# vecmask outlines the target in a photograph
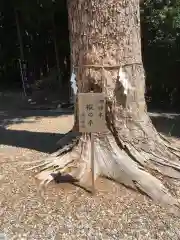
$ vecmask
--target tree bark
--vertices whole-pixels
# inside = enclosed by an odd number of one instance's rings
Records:
[[[155,200],[171,206],[178,206],[178,201],[170,194],[168,190],[161,182],[162,176],[167,176],[172,178],[179,179],[180,175],[179,152],[178,148],[172,147],[170,142],[157,133],[148,115],[144,96],[145,90],[145,80],[141,52],[140,22],[139,7],[139,0],[68,0],[71,50],[71,60],[74,67],[77,78],[78,91],[81,92],[105,92],[107,97],[107,119],[108,132],[104,134],[95,134],[95,174],[107,177],[124,184],[129,187],[140,190]],[[87,182],[90,170],[90,142],[89,135],[85,134],[79,140],[77,131],[78,127],[78,112],[76,111],[74,132],[72,131],[58,143],[63,147],[49,158],[46,163],[46,167],[56,166],[55,172],[68,172],[74,177],[78,179],[81,183]],[[43,172],[38,175],[39,179],[50,181],[53,179],[48,172]],[[63,155],[59,161],[57,159],[58,155]],[[67,144],[70,139],[77,140]]]

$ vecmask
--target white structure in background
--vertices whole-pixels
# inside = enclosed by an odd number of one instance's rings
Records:
[[[24,78],[24,67],[25,69],[24,63],[23,65],[21,59],[19,59],[19,63],[21,75],[22,85],[25,98],[27,95],[25,83]]]

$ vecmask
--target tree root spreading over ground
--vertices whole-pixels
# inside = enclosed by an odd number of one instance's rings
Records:
[[[154,151],[146,151],[138,146],[130,142],[124,141],[119,136],[115,136],[114,132],[109,132],[109,134],[94,134],[95,144],[95,179],[99,176],[106,177],[111,179],[135,190],[139,190],[157,202],[169,207],[170,211],[179,215],[180,215],[179,203],[177,199],[166,186],[170,186],[164,182],[164,176],[170,179],[180,179],[180,166],[178,158],[180,157],[180,152],[177,146],[172,146],[171,142],[164,136],[157,133],[156,138],[154,138],[155,143],[155,147]],[[77,132],[69,131],[58,143],[61,147],[58,151],[52,154],[38,165],[33,168],[40,167],[42,171],[36,177],[41,180],[41,184],[47,184],[53,180],[59,173],[63,175],[68,174],[78,181],[80,185],[89,187],[91,175],[91,145],[90,136],[87,134],[81,134]]]

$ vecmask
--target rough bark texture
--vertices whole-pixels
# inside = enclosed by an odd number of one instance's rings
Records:
[[[179,150],[171,146],[170,142],[158,134],[152,124],[147,112],[144,95],[145,91],[145,84],[144,71],[142,63],[141,48],[139,6],[139,0],[69,0],[68,2],[71,48],[71,57],[77,78],[78,88],[79,92],[88,92],[92,90],[95,92],[105,92],[107,95],[107,118],[108,132],[105,134],[96,134],[95,137],[95,164],[96,176],[101,175],[108,177],[124,184],[132,188],[141,190],[155,200],[172,206],[178,206],[178,201],[172,196],[161,182],[163,175],[179,179],[180,177],[179,171],[180,167],[179,162]],[[67,139],[62,139],[60,143],[64,147],[48,159],[42,164],[48,167],[56,166],[55,171],[67,172],[67,167],[71,175],[76,177],[82,183],[87,181],[90,170],[90,145],[89,136],[85,135],[78,139],[76,133],[70,132],[68,139],[76,139],[69,144],[64,144]],[[78,115],[76,111],[75,130],[77,126]],[[53,180],[47,171],[46,179]],[[123,83],[124,78],[128,83],[128,88]],[[38,176],[44,180],[44,172]],[[62,155],[61,159],[56,158],[60,155]]]

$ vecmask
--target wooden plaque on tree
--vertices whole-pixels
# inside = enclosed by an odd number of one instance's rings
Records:
[[[79,121],[79,131],[81,132],[85,132],[89,133],[94,132],[103,132],[107,130],[106,124],[105,113],[105,94],[103,93],[79,93],[78,96],[78,103],[79,117],[78,115]]]

